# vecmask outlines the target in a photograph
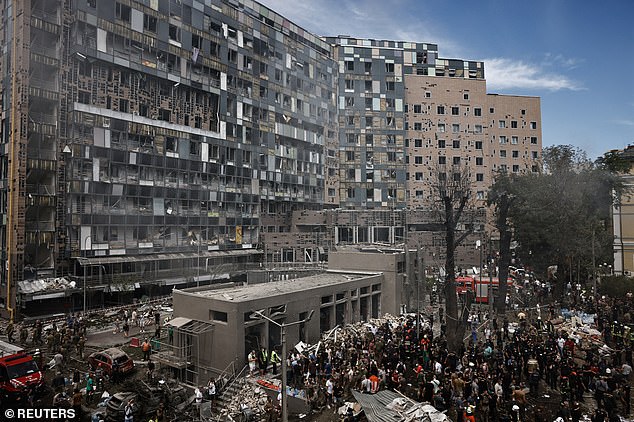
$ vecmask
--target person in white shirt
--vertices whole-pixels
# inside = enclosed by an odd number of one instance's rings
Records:
[[[326,382],[326,388],[327,402],[327,406],[330,410],[331,407],[330,404],[332,403],[334,406],[334,384],[331,378],[329,377]]]

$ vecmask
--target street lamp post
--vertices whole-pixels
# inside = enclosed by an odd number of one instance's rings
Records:
[[[251,319],[263,318],[281,328],[282,351],[281,368],[282,373],[281,388],[281,395],[282,401],[281,405],[282,409],[282,422],[288,422],[287,399],[286,382],[287,378],[286,335],[286,328],[290,326],[297,325],[308,322],[312,317],[315,310],[311,310],[309,314],[305,319],[291,323],[279,323],[265,315],[260,311],[254,310],[250,316]]]
[[[85,316],[86,314],[86,306],[87,302],[86,297],[87,290],[86,277],[86,272],[88,265],[84,265],[83,272],[83,312]],[[86,264],[88,263],[87,252],[87,244],[88,240],[92,241],[91,236],[87,236],[84,240],[84,263]]]

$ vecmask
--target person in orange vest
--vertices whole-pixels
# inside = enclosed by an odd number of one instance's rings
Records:
[[[143,354],[143,360],[149,361],[150,359],[151,345],[148,339],[146,337],[144,341],[141,346],[141,347]]]
[[[464,420],[467,422],[476,422],[475,413],[474,411],[476,407],[470,404],[467,407],[464,414]]]

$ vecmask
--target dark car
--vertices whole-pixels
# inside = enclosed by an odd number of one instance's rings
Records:
[[[113,395],[109,400],[106,406],[105,420],[109,422],[114,422],[123,421],[125,414],[125,408],[128,402],[132,399],[134,400],[133,413],[135,420],[140,420],[155,415],[158,408],[162,403],[172,412],[178,414],[182,414],[184,408],[192,402],[193,398],[184,387],[177,384],[169,385],[168,383],[162,382],[155,386],[150,386],[144,382],[135,385],[135,391],[120,392]]]
[[[134,370],[134,362],[125,352],[117,348],[110,348],[99,352],[92,353],[88,358],[89,364],[94,371],[96,369],[101,365],[105,374],[112,376],[114,366],[119,372],[119,374],[126,374]]]

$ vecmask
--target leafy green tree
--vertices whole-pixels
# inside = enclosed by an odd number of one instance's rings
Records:
[[[513,239],[520,245],[516,250],[516,254],[541,274],[545,274],[548,266],[559,265],[559,280],[573,280],[573,274],[580,282],[592,274],[592,262],[594,256],[603,262],[611,259],[612,242],[610,213],[616,193],[622,189],[620,178],[606,167],[588,160],[584,152],[569,145],[546,147],[543,152],[543,173],[498,177],[490,192],[490,203],[496,207],[497,227],[505,232],[511,227]],[[508,205],[508,215],[504,218],[503,211]],[[506,249],[506,239],[501,246]],[[505,254],[506,250],[501,250],[501,255]],[[504,263],[500,269],[509,265]]]

